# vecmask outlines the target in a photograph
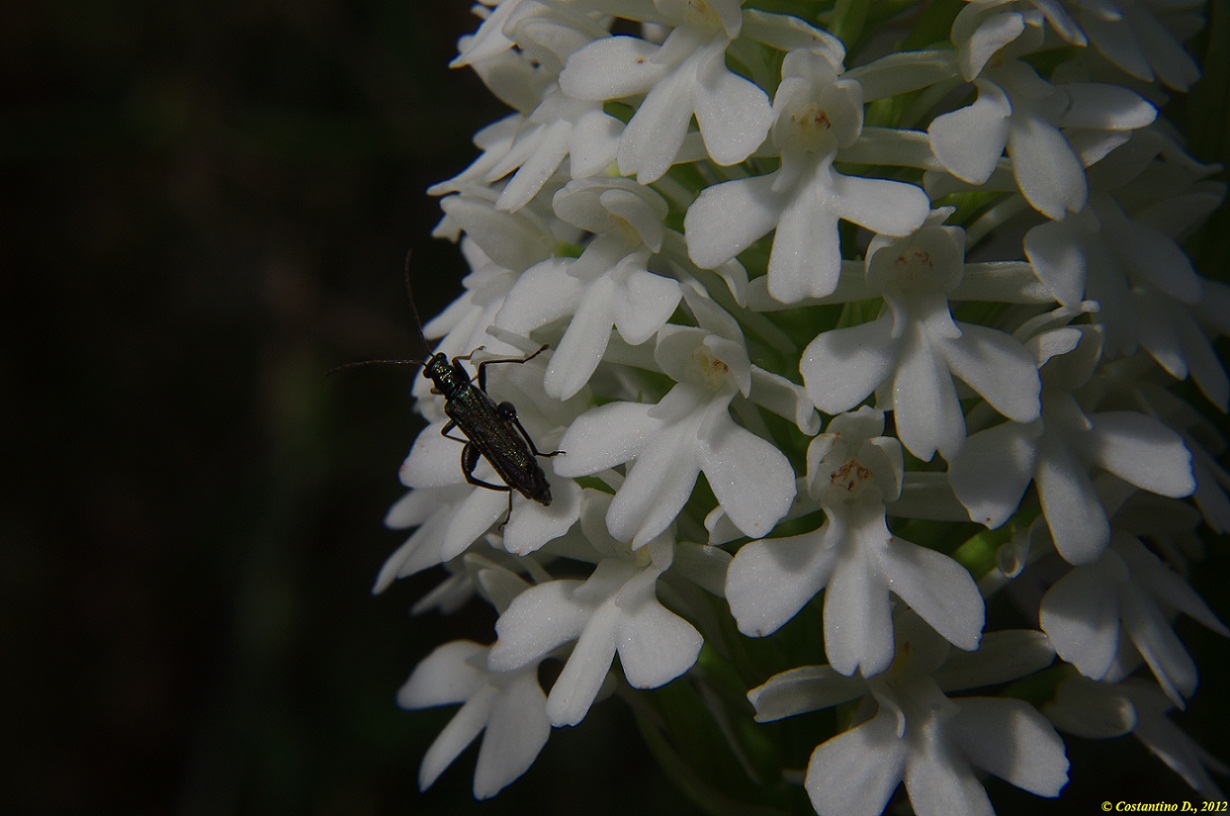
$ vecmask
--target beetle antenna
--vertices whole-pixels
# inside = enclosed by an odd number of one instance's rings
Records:
[[[354,368],[373,365],[413,365],[420,366],[424,365],[424,361],[420,360],[400,359],[379,359],[346,363],[335,367],[326,372],[326,376],[330,376],[341,371]]]
[[[418,314],[413,294],[411,282],[411,252],[408,250],[405,261],[405,285],[407,295],[419,341],[426,354],[431,356],[431,349],[425,337],[420,318]]]
[[[413,296],[411,282],[410,252],[408,251],[405,263],[405,283],[407,295],[419,341],[429,358],[432,353],[424,335],[422,327]],[[338,366],[326,372],[326,376],[332,375],[343,370],[372,365],[413,365],[422,366],[426,364],[426,360],[400,359],[380,359],[346,363]]]

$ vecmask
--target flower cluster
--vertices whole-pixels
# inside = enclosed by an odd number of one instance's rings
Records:
[[[1184,150],[1158,109],[1200,75],[1182,42],[1201,26],[1200,3],[1181,0],[981,0],[927,3],[719,0],[481,0],[478,31],[462,40],[455,66],[470,66],[513,113],[477,133],[478,160],[434,189],[445,214],[434,234],[458,241],[470,267],[463,296],[424,328],[449,357],[526,361],[487,367],[487,392],[517,407],[503,429],[534,440],[551,495],[508,498],[501,476],[446,429],[445,399],[419,379],[419,408],[429,422],[400,472],[410,493],[389,512],[387,524],[414,531],[382,569],[376,587],[441,564],[448,577],[414,608],[449,613],[475,598],[498,612],[494,641],[445,643],[416,668],[398,698],[405,708],[462,704],[423,760],[418,783],[427,788],[481,732],[474,795],[489,798],[526,771],[556,727],[581,723],[596,700],[619,693],[653,729],[678,728],[653,746],[668,768],[687,767],[694,797],[763,806],[800,783],[817,814],[880,814],[899,788],[921,816],[992,812],[980,775],[988,773],[1041,797],[1058,797],[1069,778],[1062,732],[1100,739],[1133,733],[1203,795],[1221,797],[1209,770],[1226,771],[1165,718],[1197,690],[1197,668],[1172,626],[1181,614],[1224,636],[1228,630],[1184,579],[1201,550],[1196,529],[1230,530],[1230,475],[1216,462],[1223,443],[1199,410],[1228,410],[1230,382],[1211,342],[1230,329],[1230,286],[1200,276],[1179,244],[1221,203],[1225,187]],[[707,778],[681,715],[659,718],[636,691],[672,682],[714,720],[747,779]],[[832,708],[804,749],[748,736],[794,714]],[[1018,628],[987,631],[989,604],[996,603]],[[539,666],[560,663],[544,689]]]

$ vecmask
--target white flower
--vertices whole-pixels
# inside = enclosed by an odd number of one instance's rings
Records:
[[[420,663],[398,694],[398,702],[403,708],[414,709],[461,703],[462,707],[429,748],[420,768],[419,789],[425,791],[479,733],[485,731],[474,778],[473,791],[476,799],[489,798],[523,774],[533,762],[546,742],[550,729],[545,710],[546,699],[537,682],[537,663],[509,672],[490,671],[487,664],[489,648],[469,641],[454,641],[438,648]]]
[[[1060,127],[1112,133],[1118,141],[1127,141],[1129,131],[1152,123],[1157,109],[1128,89],[1107,84],[1071,83],[1055,86],[1039,77],[1033,68],[1019,59],[986,68],[975,82],[980,95],[971,106],[936,117],[928,128],[936,158],[954,175],[972,184],[986,183],[1005,148],[1012,161],[1012,170],[1022,194],[1034,208],[1053,220],[1083,209],[1089,191],[1082,160]]]
[[[540,13],[546,8],[539,0],[484,0],[472,7],[471,11],[483,20],[476,32],[463,40],[457,57],[450,63],[450,67],[461,67],[494,57],[514,47],[515,43],[505,33],[505,29],[522,16]],[[486,7],[495,7],[490,10]]]
[[[808,450],[808,496],[823,507],[827,519],[818,530],[791,537],[753,541],[737,551],[727,576],[726,597],[742,633],[762,637],[776,631],[824,587],[824,644],[829,663],[838,672],[869,677],[884,671],[893,659],[892,593],[899,597],[954,645],[964,649],[977,649],[984,620],[983,601],[970,574],[951,558],[892,535],[886,525],[884,503],[898,497],[902,476],[902,453],[896,440],[883,436],[884,413],[865,408],[855,413],[835,417]]]
[[[442,437],[446,399],[415,375],[416,410],[429,422],[400,471],[411,492],[388,511],[387,525],[411,532],[382,568],[374,589],[439,564],[443,577],[411,609],[451,614],[473,599],[496,609],[496,643],[451,642],[417,668],[398,699],[408,707],[462,703],[423,761],[419,782],[426,788],[483,731],[474,794],[488,797],[526,771],[553,727],[580,724],[596,701],[619,689],[697,799],[728,810],[780,806],[772,780],[800,778],[818,814],[881,814],[900,783],[918,815],[994,814],[981,780],[987,772],[1039,796],[1057,796],[1069,777],[1062,741],[1032,703],[1057,692],[1046,713],[1084,737],[1135,735],[1205,796],[1219,795],[1209,772],[1222,769],[1164,716],[1196,690],[1196,666],[1173,627],[1183,614],[1226,636],[1230,632],[1183,580],[1205,553],[1205,528],[1230,529],[1230,478],[1219,460],[1226,442],[1176,381],[1187,377],[1224,413],[1230,384],[1214,342],[1230,334],[1230,287],[1200,276],[1182,246],[1222,202],[1226,186],[1184,148],[1188,136],[1163,118],[1167,98],[1198,74],[1182,46],[1200,23],[1195,0],[975,0],[890,14],[889,6],[793,0],[763,11],[739,0],[477,0],[478,33],[461,40],[455,66],[467,65],[514,112],[477,134],[478,160],[429,192],[444,196],[435,236],[458,242],[470,266],[463,295],[422,331],[473,377],[480,365],[492,401],[511,404],[538,450],[553,502],[526,501],[462,440]],[[824,708],[805,777],[795,770],[794,724],[748,733],[740,677],[771,677],[748,695],[761,722]],[[983,632],[1010,602],[1045,631]],[[548,660],[563,666],[549,689],[538,688]],[[828,665],[781,669],[809,661],[822,640]],[[768,642],[739,645],[733,629]],[[688,676],[659,695],[640,692]]]
[[[1137,679],[1115,684],[1094,681],[1075,674],[1060,684],[1054,700],[1044,707],[1044,713],[1061,730],[1090,739],[1105,739],[1131,733],[1152,753],[1178,774],[1196,791],[1209,800],[1225,800],[1225,795],[1209,774],[1210,770],[1223,775],[1230,773],[1230,767],[1212,756],[1198,745],[1165,715],[1174,705],[1153,685]]]
[[[1042,508],[1057,549],[1070,564],[1083,564],[1098,559],[1110,539],[1110,525],[1088,469],[1098,467],[1140,488],[1171,497],[1187,496],[1194,490],[1190,456],[1179,436],[1152,417],[1127,410],[1086,413],[1070,390],[1086,383],[1101,354],[1101,335],[1094,327],[1065,327],[1043,333],[1028,341],[1042,367],[1042,417],[1032,423],[1003,423],[970,436],[960,454],[950,464],[949,475],[954,490],[974,520],[994,529],[1004,523],[1016,510],[1029,483],[1035,481]]]
[[[742,162],[761,143],[769,127],[770,109],[767,95],[758,86],[730,71],[725,64],[725,51],[740,31],[742,0],[711,0],[695,6],[680,0],[656,0],[664,20],[676,26],[661,45],[628,36],[607,37],[585,46],[570,57],[559,81],[564,93],[581,100],[611,100],[646,94],[619,140],[618,163],[621,174],[634,175],[642,185],[657,180],[669,169],[683,143],[690,119],[695,116],[709,156],[721,166]]]
[[[809,395],[820,409],[831,414],[851,409],[877,388],[877,407],[893,411],[898,437],[913,454],[929,461],[937,450],[950,461],[960,449],[966,434],[964,415],[953,378],[958,376],[1004,415],[1023,423],[1038,418],[1040,385],[1034,359],[1019,342],[1003,332],[951,319],[948,296],[962,281],[964,256],[964,231],[954,227],[926,226],[908,238],[894,241],[877,237],[869,248],[865,271],[869,288],[882,294],[887,308],[873,322],[821,333],[805,349],[800,366]]]
[[[453,530],[453,520],[470,518],[463,502],[478,495],[459,485],[449,487],[414,489],[391,507],[384,522],[392,529],[418,528],[383,564],[373,587],[373,593],[383,592],[395,579],[413,575],[423,570],[446,562],[464,552],[483,531]]]
[[[498,209],[514,211],[528,203],[557,171],[567,157],[570,161],[569,174],[576,179],[596,175],[613,163],[623,124],[603,112],[599,103],[575,100],[554,88],[528,118],[513,138],[506,154],[484,174],[483,179],[490,184],[514,172],[494,204]]]
[[[782,153],[782,167],[771,174],[726,182],[706,188],[688,210],[685,225],[690,257],[701,267],[712,268],[734,257],[771,230],[776,230],[768,267],[769,294],[784,304],[829,294],[836,289],[841,262],[838,223],[843,218],[885,235],[902,236],[921,225],[928,214],[928,199],[920,188],[899,182],[843,175],[831,167],[837,148],[855,143],[862,128],[862,95],[857,81],[838,78],[839,65],[832,64],[828,55],[795,51],[787,55],[782,68],[783,80],[774,99],[772,140]]]
[[[1134,536],[1118,529],[1113,535],[1110,546],[1098,561],[1075,568],[1052,586],[1041,601],[1040,622],[1060,657],[1094,680],[1106,679],[1127,639],[1138,650],[1169,699],[1181,709],[1198,684],[1196,665],[1171,627],[1169,609],[1181,611],[1223,636],[1230,636],[1230,632],[1188,584],[1178,574],[1169,569]]]
[[[492,262],[516,274],[539,262],[552,256],[556,241],[551,224],[527,207],[511,213],[495,208],[496,191],[470,186],[459,194],[447,196],[440,201],[445,217],[432,233],[438,237],[456,239],[458,231],[463,230]]]
[[[1191,498],[1203,516],[1206,525],[1215,533],[1224,533],[1230,530],[1230,474],[1219,462],[1227,450],[1226,441],[1215,425],[1203,414],[1177,396],[1165,390],[1157,383],[1148,381],[1136,372],[1133,377],[1133,397],[1145,406],[1146,410],[1177,431],[1192,456],[1192,471],[1196,486]]]
[[[1083,299],[1096,300],[1100,307],[1093,317],[1105,327],[1106,352],[1113,356],[1129,356],[1142,346],[1168,373],[1181,380],[1190,372],[1195,382],[1214,403],[1224,410],[1230,400],[1230,383],[1219,359],[1191,308],[1203,299],[1203,283],[1177,242],[1148,223],[1129,217],[1109,194],[1095,192],[1086,209],[1061,221],[1038,225],[1025,234],[1024,247],[1039,276],[1062,304],[1075,307]]]
[[[1145,81],[1157,80],[1174,89],[1187,90],[1200,76],[1199,68],[1174,35],[1156,15],[1151,5],[1160,11],[1179,10],[1186,4],[1194,11],[1200,7],[1197,3],[1157,4],[1135,0],[1101,0],[1097,2],[1073,2],[1072,12],[1091,44],[1108,60],[1132,76]]]
[[[495,321],[502,327],[523,334],[565,317],[569,318],[568,328],[552,354],[543,384],[548,395],[564,400],[575,395],[589,380],[607,348],[612,324],[627,343],[635,345],[648,341],[666,322],[682,298],[678,283],[647,271],[649,257],[662,249],[666,203],[651,190],[626,179],[572,181],[554,196],[555,211],[563,220],[596,234],[578,259],[549,259],[526,270],[513,288]]]
[[[685,505],[702,470],[715,495],[735,525],[747,535],[764,535],[786,513],[794,496],[794,476],[787,458],[772,444],[734,423],[727,409],[737,393],[749,394],[753,371],[742,345],[699,329],[676,327],[660,332],[655,354],[657,365],[677,382],[656,405],[616,402],[590,410],[575,420],[559,443],[568,453],[556,463],[556,473],[573,478],[594,474],[629,462],[627,476],[611,504],[606,523],[614,537],[638,549],[666,529]]]
[[[980,697],[948,698],[943,691],[1000,682],[1043,668],[1053,659],[1045,640],[1030,632],[1005,632],[987,635],[987,650],[971,657],[961,669],[945,667],[948,645],[914,621],[902,621],[898,660],[889,672],[866,681],[842,676],[823,666],[803,667],[777,675],[748,694],[762,722],[828,707],[863,696],[877,707],[874,716],[816,747],[809,760],[805,786],[819,816],[878,816],[902,781],[918,816],[992,813],[991,805],[974,769],[984,770],[1038,796],[1056,797],[1068,780],[1063,743],[1045,718],[1029,705],[1019,700]]]
[[[628,682],[636,688],[652,688],[670,681],[692,666],[703,642],[699,633],[686,621],[663,607],[654,593],[659,576],[671,566],[674,546],[668,535],[657,538],[638,554],[615,546],[602,531],[603,498],[595,494],[587,504],[582,520],[586,535],[616,551],[600,561],[587,580],[558,580],[532,587],[515,598],[496,623],[498,638],[488,661],[496,670],[513,671],[535,664],[559,646],[575,640],[575,646],[547,699],[547,714],[553,726],[575,725],[584,718],[600,689],[616,653]]]

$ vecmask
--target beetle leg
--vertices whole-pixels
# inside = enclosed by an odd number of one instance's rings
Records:
[[[470,440],[464,437],[451,436],[448,432],[456,427],[456,421],[450,420],[441,430],[441,435],[446,438],[463,443],[468,447],[471,445]],[[463,466],[465,460],[463,450]]]
[[[503,358],[487,360],[479,364],[477,368],[477,375],[478,387],[485,392],[486,390],[486,376],[485,367],[490,364],[511,363],[523,364],[528,362],[536,357],[549,347],[545,344],[529,356],[522,358]],[[465,358],[457,358],[460,359],[466,359],[474,353],[473,352]]]
[[[467,442],[461,453],[461,465],[463,474],[467,482],[472,485],[482,487],[490,490],[511,492],[513,488],[505,484],[498,485],[487,482],[474,476],[473,472],[479,462],[480,452],[472,443]]]
[[[560,449],[547,453],[542,452],[538,450],[535,443],[517,417],[515,406],[509,402],[502,402],[497,407],[497,415],[501,420],[513,424],[534,455],[544,457],[551,457],[566,453]]]
[[[566,453],[562,450],[555,450],[549,453],[539,451],[534,442],[515,414],[509,418],[529,446],[533,454],[542,457],[552,457]]]
[[[513,494],[513,488],[507,485],[495,485],[479,479],[473,475],[473,470],[477,466],[480,454],[477,448],[468,442],[462,453],[462,472],[469,484],[493,490],[508,492],[508,507],[505,518],[498,527],[502,531],[507,524],[511,517]]]
[[[474,354],[484,349],[484,345],[480,345],[475,348],[469,353],[463,356],[458,356],[453,358],[453,362],[460,361],[470,361]]]

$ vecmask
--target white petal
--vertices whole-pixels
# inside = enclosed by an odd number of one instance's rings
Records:
[[[845,77],[859,81],[865,101],[869,102],[917,90],[958,78],[953,52],[949,50],[930,49],[905,51],[887,54],[867,64],[854,67],[844,73]]]
[[[1083,297],[1086,285],[1087,263],[1076,222],[1072,218],[1041,224],[1029,230],[1024,237],[1024,250],[1038,276],[1061,304],[1070,308],[1078,307]]]
[[[503,685],[502,692],[491,710],[477,762],[473,786],[473,792],[476,799],[490,798],[527,771],[537,757],[549,737],[550,725],[545,712],[546,698],[538,684],[535,671],[526,671]]]
[[[985,398],[1000,413],[1017,422],[1027,423],[1037,419],[1040,413],[1040,396],[1041,385],[1033,356],[1021,344],[1005,333],[978,325],[960,323],[961,337],[945,341],[943,345],[946,360],[953,373]]]
[[[1082,15],[1081,25],[1095,46],[1106,58],[1132,76],[1147,82],[1154,80],[1154,75],[1131,27],[1121,15],[1108,15],[1093,13]]]
[[[838,414],[859,404],[889,376],[897,359],[896,343],[890,338],[892,319],[886,315],[874,321],[847,328],[831,330],[818,335],[805,349],[800,362],[800,368],[808,395],[818,408],[828,414]]]
[[[926,744],[912,751],[906,767],[905,782],[911,805],[918,816],[946,816],[951,813],[966,816],[994,816],[994,811],[983,787],[965,760],[941,734],[924,733],[918,740],[926,739]]]
[[[528,335],[530,331],[572,313],[585,290],[585,283],[565,272],[573,259],[553,258],[531,266],[522,274],[508,294],[496,318],[496,324],[500,327],[519,334]]]
[[[985,183],[995,168],[1007,142],[1011,105],[1001,89],[989,82],[978,82],[979,96],[972,105],[935,118],[928,128],[934,154],[952,174],[966,182],[977,185]]]
[[[746,536],[765,536],[790,508],[796,493],[795,476],[786,456],[769,442],[736,425],[726,413],[722,419],[711,426],[709,435],[702,439],[699,453],[700,465],[716,497],[733,522]]]
[[[1106,412],[1092,415],[1093,431],[1088,437],[1088,452],[1093,462],[1132,484],[1155,493],[1176,498],[1190,495],[1196,487],[1191,468],[1191,456],[1180,437],[1152,417],[1132,412]]]
[[[1184,92],[1200,78],[1200,69],[1193,58],[1184,49],[1173,34],[1145,7],[1137,9],[1133,7],[1129,16],[1136,34],[1157,76],[1168,86]]]
[[[398,706],[408,709],[417,709],[463,702],[477,692],[486,682],[485,674],[473,662],[481,657],[489,648],[471,641],[457,640],[439,646],[418,664],[407,681],[397,693]]]
[[[980,74],[986,65],[998,51],[1018,38],[1025,30],[1025,16],[1016,12],[983,14],[978,6],[967,6],[971,11],[958,16],[953,29],[953,36],[960,49],[960,61],[965,78],[970,81]],[[967,24],[977,26],[970,31],[963,24],[967,18],[971,22]]]
[[[1146,662],[1166,695],[1180,709],[1184,707],[1184,699],[1195,693],[1198,677],[1196,665],[1156,603],[1134,587],[1129,586],[1124,589],[1122,604],[1122,622],[1134,645]]]
[[[476,738],[486,725],[491,706],[498,694],[498,689],[488,685],[466,703],[441,732],[426,753],[420,766],[418,781],[420,790],[426,790],[464,749]]]
[[[538,262],[552,256],[553,239],[547,231],[520,213],[508,213],[494,209],[491,203],[461,195],[452,195],[441,200],[440,205],[450,219],[456,222],[490,259],[500,266],[515,272],[521,272]]]
[[[832,188],[837,200],[835,208],[840,217],[879,234],[898,237],[908,235],[923,224],[930,212],[930,201],[925,191],[915,185],[884,179],[848,176],[833,172]]]
[[[654,85],[626,127],[621,138],[616,162],[622,174],[636,175],[638,183],[649,184],[664,175],[674,161],[684,140],[693,111],[694,78],[688,70],[679,70],[665,76]]]
[[[950,482],[959,500],[967,509],[972,520],[993,529],[1003,524],[1015,511],[1034,474],[1038,441],[1041,434],[1041,423],[1022,424],[1009,422],[991,428],[968,437],[959,455],[951,462],[948,473]]]
[[[985,608],[981,594],[969,571],[946,555],[895,537],[881,553],[880,563],[893,592],[904,601],[942,636],[957,647],[969,651],[978,648],[985,619]]]
[[[615,324],[624,340],[633,346],[648,341],[669,318],[677,306],[682,296],[679,285],[676,281],[642,270],[631,270],[613,294]]]
[[[826,544],[825,527],[819,531],[785,538],[755,541],[744,545],[736,554],[727,571],[725,596],[741,632],[752,637],[763,637],[776,631],[817,594],[827,581],[839,552],[837,547]]]
[[[1133,278],[1151,283],[1163,292],[1186,304],[1195,304],[1202,298],[1202,282],[1192,265],[1191,260],[1173,239],[1147,223],[1129,218],[1117,206],[1102,203],[1097,209],[1105,235],[1115,255]]]
[[[1088,195],[1088,186],[1083,166],[1070,145],[1059,131],[1041,118],[1028,113],[1021,113],[1012,116],[1008,142],[1008,152],[1012,159],[1013,172],[1022,193],[1033,207],[1053,220],[1062,219],[1067,213],[1080,211],[1085,205]]]
[[[1133,733],[1154,755],[1183,778],[1191,787],[1207,799],[1223,801],[1227,799],[1205,769],[1210,768],[1224,775],[1227,771],[1226,766],[1203,750],[1189,735],[1163,714],[1163,705],[1142,700],[1144,692],[1134,689],[1133,699],[1140,715]]]
[[[1164,370],[1177,379],[1185,379],[1188,375],[1187,364],[1179,335],[1174,305],[1159,297],[1157,293],[1144,287],[1138,287],[1130,294],[1137,320],[1140,343]]]
[[[964,441],[966,432],[964,416],[950,372],[919,327],[911,326],[901,346],[901,357],[892,385],[894,419],[899,439],[914,455],[928,462],[938,449],[947,460],[956,455]]]
[[[760,145],[768,131],[771,119],[770,103],[765,91],[752,82],[729,71],[725,66],[724,49],[720,49],[708,56],[697,75],[698,83],[695,96],[695,114],[708,153],[717,164],[727,166],[743,161]]]
[[[674,574],[682,576],[716,597],[724,598],[726,577],[733,556],[725,550],[717,546],[677,540],[671,569]],[[720,508],[713,513],[721,514]],[[737,534],[732,531],[732,538]]]
[[[1055,583],[1041,601],[1040,624],[1062,659],[1076,666],[1086,676],[1098,681],[1106,676],[1119,648],[1120,608],[1118,593],[1106,568],[1099,564],[1075,569]]]
[[[567,452],[554,463],[554,471],[565,478],[589,475],[626,462],[638,455],[653,433],[661,428],[663,422],[648,415],[651,406],[637,403],[618,402],[592,409],[574,420],[559,442],[560,449]]]
[[[861,553],[852,553],[838,562],[826,589],[824,603],[824,638],[826,654],[832,667],[843,674],[852,676],[856,670],[868,678],[888,668],[894,653],[893,629],[889,591],[883,577],[877,573],[867,557]],[[887,539],[888,533],[885,527],[883,534]]]
[[[1101,683],[1076,675],[1068,678],[1060,684],[1053,702],[1044,707],[1046,715],[1060,730],[1089,739],[1106,739],[1121,736],[1131,732],[1136,723],[1136,712],[1130,701],[1122,692]]]
[[[841,265],[838,219],[831,209],[832,191],[826,186],[830,174],[818,173],[809,178],[804,187],[795,191],[788,205],[781,212],[774,237],[768,268],[768,289],[773,298],[784,303],[792,303],[807,297],[822,297],[831,293],[836,288]]]
[[[652,59],[660,47],[642,39],[625,36],[615,36],[594,41],[570,55],[559,79],[561,89],[569,96],[579,99],[601,100],[621,98],[644,92],[660,78],[668,68]]]
[[[1144,127],[1152,123],[1157,117],[1157,110],[1151,103],[1127,88],[1105,83],[1069,83],[1058,86],[1072,100],[1061,118],[1060,124],[1067,127],[1115,130],[1129,130]]]
[[[397,578],[409,576],[438,565],[445,561],[440,552],[440,540],[442,528],[447,517],[439,519],[435,524],[425,524],[417,530],[383,563],[372,590],[373,594],[379,594],[389,587]]]
[[[409,488],[436,488],[453,486],[464,481],[458,466],[462,446],[454,440],[444,437],[441,432],[446,422],[438,421],[430,424],[419,433],[407,458],[399,469],[399,480]]]
[[[440,549],[442,559],[447,561],[461,554],[483,535],[497,519],[503,518],[507,512],[509,493],[483,488],[472,490],[457,506],[444,529]],[[494,483],[498,483],[493,474],[485,480],[495,479]]]
[[[684,222],[689,256],[701,268],[713,268],[729,260],[774,228],[777,223],[786,200],[785,196],[771,191],[775,174],[725,182],[706,188],[688,209]]]
[[[613,536],[621,541],[631,541],[635,550],[667,528],[688,500],[700,471],[695,425],[683,422],[684,428],[673,428],[654,437],[653,444],[646,447],[637,458],[611,504],[607,517],[607,526]]]
[[[945,730],[951,731],[973,764],[1022,789],[1040,796],[1056,797],[1067,783],[1069,764],[1062,741],[1051,724],[1035,709],[1024,701],[999,698],[964,698],[959,701],[959,713]]]
[[[488,657],[489,667],[495,671],[508,671],[520,668],[540,658],[560,645],[576,638],[587,624],[590,613],[589,609],[573,600],[572,594],[582,583],[576,580],[558,580],[532,587],[516,597],[496,623],[497,641],[491,648]]]
[[[496,209],[512,212],[520,209],[534,197],[560,166],[567,155],[572,126],[568,121],[557,121],[541,127],[535,135],[534,150],[505,186],[496,201]]]
[[[1207,604],[1184,578],[1168,566],[1136,539],[1129,538],[1116,543],[1116,550],[1124,559],[1132,573],[1133,582],[1144,591],[1178,611],[1196,620],[1212,631],[1223,636],[1230,636],[1230,632]]]
[[[692,625],[653,600],[626,611],[616,631],[616,641],[622,669],[630,685],[636,688],[656,688],[680,676],[694,664],[703,642],[701,635]]]
[[[610,668],[615,652],[614,632],[622,613],[612,604],[603,604],[587,623],[565,666],[548,695],[547,714],[553,726],[575,725],[583,719],[595,699]]]
[[[547,543],[565,534],[579,518],[581,502],[581,488],[574,480],[552,483],[553,503],[548,507],[532,501],[516,501],[513,514],[503,530],[503,545],[506,551],[522,557],[536,551]]]
[[[804,435],[812,436],[819,432],[820,422],[816,409],[807,396],[805,389],[782,376],[757,367],[751,367],[752,400],[758,405],[780,416],[793,421]]]
[[[609,342],[613,318],[615,283],[607,276],[596,281],[587,288],[577,310],[549,361],[543,384],[545,392],[555,399],[566,400],[576,394],[589,380],[598,366]]]
[[[755,709],[757,722],[768,722],[795,715],[823,709],[849,701],[865,693],[866,685],[862,678],[848,678],[836,672],[829,666],[803,666],[777,674],[760,686],[748,691],[748,698]]]
[[[829,740],[815,749],[809,760],[805,786],[818,816],[880,816],[901,779],[907,758],[907,747],[896,736],[896,716],[882,708],[873,720]]]
[[[411,490],[391,506],[384,518],[385,526],[396,530],[412,528],[425,523],[441,505],[440,497],[444,491],[424,489],[422,490]]]
[[[571,131],[570,156],[570,169],[574,178],[586,178],[594,176],[603,171],[614,163],[624,126],[621,121],[598,109],[586,113],[577,119]]]
[[[1073,564],[1082,564],[1095,560],[1100,556],[1109,540],[1109,522],[1088,474],[1065,441],[1054,438],[1049,434],[1044,436],[1039,451],[1035,476],[1042,507],[1056,547],[1065,560]]]
[[[1215,349],[1211,344],[1208,337],[1186,313],[1177,323],[1181,342],[1185,352],[1187,365],[1192,377],[1206,398],[1225,413],[1230,405],[1230,382],[1223,364]]]
[[[973,653],[951,651],[943,667],[930,675],[945,692],[1004,683],[1044,669],[1054,661],[1055,650],[1044,633],[1034,630],[1001,630],[984,634],[977,651]]]

